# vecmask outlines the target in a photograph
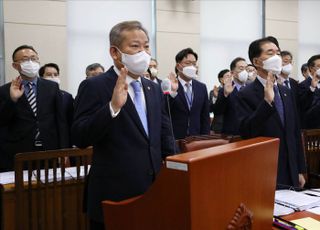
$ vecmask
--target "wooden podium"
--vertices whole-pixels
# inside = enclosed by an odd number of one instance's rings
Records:
[[[178,155],[168,157],[155,182],[144,195],[119,202],[103,201],[106,230],[123,230],[127,229],[134,230],[196,230],[229,229],[255,229],[260,230],[272,228],[272,222],[277,170],[279,139],[261,137]]]

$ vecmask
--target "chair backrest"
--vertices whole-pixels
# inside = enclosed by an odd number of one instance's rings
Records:
[[[309,130],[303,130],[302,135],[303,139],[304,151],[306,160],[307,168],[307,173],[308,181],[307,185],[310,187],[319,187],[320,185],[320,129],[313,129]]]
[[[82,210],[83,196],[85,179],[88,174],[90,166],[92,154],[92,147],[85,149],[67,149],[46,151],[23,153],[15,155],[15,179],[16,201],[16,229],[21,230],[46,229],[50,230],[71,229],[87,229],[88,224],[85,216]],[[66,158],[71,158],[74,163],[74,167],[66,167]]]
[[[180,150],[182,154],[183,153],[198,150],[217,146],[237,141],[242,139],[238,136],[228,136],[220,134],[210,134],[212,135],[208,135],[190,136],[185,138],[178,141]]]

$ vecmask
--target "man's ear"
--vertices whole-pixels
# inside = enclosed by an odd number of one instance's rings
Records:
[[[257,58],[253,58],[253,65],[255,66],[259,66],[260,62],[259,64],[259,59]]]
[[[22,70],[21,69],[20,66],[21,65],[15,62],[13,62],[12,65],[12,67],[18,71]]]
[[[119,51],[114,47],[110,47],[109,51],[110,53],[110,57],[111,55],[112,59],[117,60],[121,59],[119,57]]]

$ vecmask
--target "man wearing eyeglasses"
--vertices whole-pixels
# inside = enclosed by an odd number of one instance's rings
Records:
[[[0,127],[8,130],[3,141],[3,148],[4,152],[0,160],[0,171],[12,171],[14,167],[14,156],[16,153],[48,150],[64,148],[68,146],[68,130],[65,115],[63,114],[61,93],[60,93],[58,84],[54,82],[41,79],[37,76],[40,64],[38,54],[32,46],[24,45],[15,49],[12,56],[13,61],[12,66],[20,75],[10,82],[0,87],[0,100],[2,103],[0,109]]]

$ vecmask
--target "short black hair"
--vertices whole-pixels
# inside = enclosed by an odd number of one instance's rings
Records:
[[[230,66],[230,70],[233,71],[235,69],[236,65],[239,61],[245,61],[245,59],[241,57],[239,57],[235,58],[231,63]]]
[[[252,64],[248,64],[247,67],[254,67],[256,70],[256,67]]]
[[[51,67],[56,69],[58,74],[60,74],[60,70],[58,65],[54,63],[48,63],[44,65],[39,69],[39,76],[42,77],[44,76],[45,70],[47,67]]]
[[[303,74],[308,68],[308,64],[306,63],[304,63],[301,67],[301,73]]]
[[[258,39],[254,41],[249,45],[248,54],[250,61],[254,66],[253,59],[260,56],[262,52],[261,46],[264,44],[269,43],[274,43],[279,49],[280,50],[279,44],[276,38],[272,36],[267,36],[269,37],[263,37],[265,38]]]
[[[314,67],[315,63],[314,62],[319,59],[320,59],[320,54],[316,54],[318,55],[315,55],[309,58],[308,62],[307,63],[307,64],[309,68]]]
[[[218,74],[218,79],[219,81],[222,77],[223,79],[223,76],[227,73],[231,71],[228,69],[223,69],[225,70],[221,70]]]
[[[38,54],[34,48],[32,46],[28,45],[22,45],[18,47],[14,50],[14,51],[12,55],[12,60],[15,61],[15,56],[18,51],[25,49],[29,49],[33,51],[37,54]]]
[[[184,49],[179,52],[178,53],[175,57],[176,63],[179,63],[190,54],[194,55],[197,62],[198,58],[197,52],[196,54],[191,48],[187,48],[185,49]]]
[[[99,63],[95,63],[88,65],[86,68],[86,73],[87,77],[90,71],[94,71],[95,69],[100,68],[104,71],[103,72],[105,71],[103,66]]]
[[[291,58],[292,60],[293,56],[291,53],[292,52],[286,51],[281,51],[280,53],[281,57],[288,56],[292,57]]]

